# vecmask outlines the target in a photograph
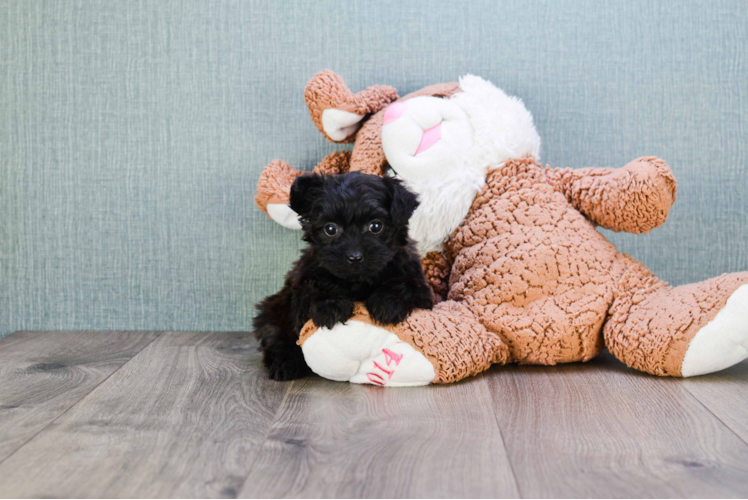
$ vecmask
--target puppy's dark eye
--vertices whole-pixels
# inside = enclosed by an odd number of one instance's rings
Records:
[[[383,229],[383,225],[381,221],[377,220],[370,222],[369,229],[369,231],[374,234],[380,234]]]
[[[332,223],[329,223],[324,226],[324,232],[329,236],[333,236],[337,234],[338,232],[338,226]]]

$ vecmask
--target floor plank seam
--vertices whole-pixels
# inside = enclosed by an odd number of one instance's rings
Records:
[[[491,409],[497,429],[501,438],[503,447],[505,451],[509,465],[514,481],[516,488],[520,498],[525,498],[520,487],[518,479],[514,469],[514,465],[501,429],[501,426],[494,408],[494,396],[489,386],[485,374],[480,374],[487,392],[488,392],[491,403]]]
[[[4,459],[0,460],[0,465],[1,465],[23,448],[63,416],[92,394],[112,376],[138,356],[156,340],[161,337],[163,332],[159,332],[152,340],[143,346],[137,353],[116,369],[114,370],[96,385],[92,387],[90,391],[85,394],[43,427],[20,445],[7,456]]]
[[[274,425],[277,421],[281,413],[284,408],[292,387],[295,383],[295,381],[291,381],[287,388],[283,398],[260,444],[257,450],[256,456],[248,468],[241,486],[237,489],[236,494],[233,498],[238,498],[239,494],[244,491],[244,488],[249,477],[260,455],[260,452],[264,446]]]
[[[736,436],[738,440],[748,446],[748,441],[744,440],[742,437],[717,415],[706,405],[693,393],[686,386],[682,386],[690,396],[711,415],[716,419],[729,430],[732,434]]]

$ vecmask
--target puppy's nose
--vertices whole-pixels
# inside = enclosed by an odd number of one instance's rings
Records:
[[[349,254],[347,258],[350,264],[356,264],[360,263],[363,259],[363,255],[359,252],[355,252],[350,254]]]

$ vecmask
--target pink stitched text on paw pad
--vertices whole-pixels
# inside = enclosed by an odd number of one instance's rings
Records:
[[[375,361],[373,363],[375,370],[367,373],[367,377],[369,381],[377,385],[383,386],[387,384],[387,380],[392,378],[394,374],[394,368],[390,369],[385,368]],[[391,364],[394,362],[397,367],[404,356],[403,354],[399,354],[394,352],[389,349],[383,348],[382,353],[384,354],[387,367],[391,368]],[[377,368],[382,374],[388,375],[386,380],[381,374],[376,372]]]
[[[375,360],[373,363],[376,368],[377,368],[388,375],[388,378],[391,378],[394,373],[394,370],[389,370],[380,366]]]
[[[371,373],[367,373],[367,378],[373,383],[381,386],[386,385],[386,383],[382,377],[376,373],[370,372]]]
[[[393,360],[398,366],[403,357],[403,354],[399,354],[385,348],[381,350],[384,353],[387,366],[390,366]]]

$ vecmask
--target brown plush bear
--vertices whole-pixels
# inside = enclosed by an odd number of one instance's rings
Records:
[[[315,167],[314,172],[335,173],[356,170],[371,174],[398,176],[422,201],[411,221],[410,236],[415,240],[438,303],[432,311],[417,310],[395,327],[376,326],[360,304],[353,318],[328,330],[307,323],[299,338],[308,364],[318,375],[335,380],[393,386],[451,382],[479,373],[495,363],[552,364],[590,360],[605,346],[621,361],[639,370],[662,376],[692,376],[720,370],[748,358],[748,273],[728,274],[699,283],[672,288],[652,274],[645,266],[621,252],[595,229],[595,224],[618,232],[645,233],[664,223],[676,195],[676,182],[666,163],[654,157],[643,157],[621,168],[554,169],[537,164],[540,142],[531,116],[519,99],[509,96],[485,80],[469,75],[454,83],[433,85],[399,99],[394,88],[379,85],[353,95],[338,75],[325,70],[308,83],[304,96],[314,123],[330,142],[354,143],[353,152],[334,152]],[[299,228],[296,216],[287,205],[290,185],[300,172],[278,159],[266,167],[260,179],[256,201],[261,210],[286,227]]]

